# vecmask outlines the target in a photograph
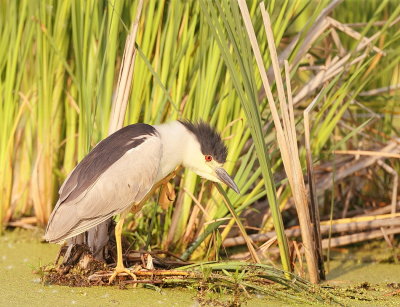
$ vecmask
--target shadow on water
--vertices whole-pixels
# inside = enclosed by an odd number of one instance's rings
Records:
[[[328,274],[327,275],[327,280],[339,279],[344,276],[347,275],[351,274],[351,273],[363,268],[368,268],[369,264],[362,263],[358,263],[350,262],[346,260],[342,260],[337,262],[334,261],[332,265],[334,268],[330,270]]]

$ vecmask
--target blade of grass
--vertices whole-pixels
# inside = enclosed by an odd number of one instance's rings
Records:
[[[247,234],[245,229],[240,219],[236,213],[235,209],[232,205],[227,195],[221,185],[217,183],[216,186],[219,192],[223,196],[225,204],[237,224],[242,235],[245,240],[250,253],[255,263],[261,263],[256,251],[255,250],[253,246],[253,243]]]

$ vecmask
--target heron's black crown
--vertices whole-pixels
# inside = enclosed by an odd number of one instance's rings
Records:
[[[220,134],[213,128],[208,124],[203,121],[200,121],[196,123],[192,123],[188,121],[184,120],[178,121],[183,124],[186,128],[194,134],[199,142],[201,147],[202,154],[207,155],[211,155],[217,162],[222,163],[226,163],[227,153],[227,149],[221,138]]]

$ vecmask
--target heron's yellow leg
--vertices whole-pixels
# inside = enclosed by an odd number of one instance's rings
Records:
[[[115,228],[115,234],[117,249],[117,264],[115,268],[114,272],[110,278],[109,279],[109,284],[111,284],[118,274],[122,273],[126,273],[131,276],[134,280],[137,280],[136,276],[128,269],[124,267],[122,253],[122,246],[121,241],[122,229],[124,221],[124,217],[122,213],[121,216]]]

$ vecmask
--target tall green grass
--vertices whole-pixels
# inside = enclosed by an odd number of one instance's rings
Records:
[[[40,226],[45,224],[57,197],[57,188],[80,159],[100,140],[107,135],[112,101],[125,39],[136,12],[137,1],[58,1],[54,0],[12,1],[2,0],[0,6],[0,230],[12,219],[35,215]],[[256,201],[268,199],[270,210],[260,212],[265,218],[260,231],[269,230],[272,221],[278,233],[284,270],[290,269],[286,239],[283,235],[281,212],[291,192],[286,182],[276,180],[283,168],[270,120],[270,112],[264,99],[258,100],[261,83],[246,35],[241,24],[241,16],[234,1],[211,2],[207,1],[145,1],[137,36],[138,53],[135,65],[131,95],[125,120],[126,124],[138,122],[158,123],[181,118],[192,120],[205,119],[220,130],[229,150],[226,168],[234,177],[241,191],[240,196],[227,189],[227,194],[238,214],[251,209]],[[314,160],[323,159],[333,145],[332,138],[343,138],[349,131],[338,130],[337,125],[343,119],[355,128],[366,120],[361,117],[348,121],[349,115],[360,114],[364,111],[352,102],[361,90],[393,84],[399,63],[399,30],[388,25],[399,13],[391,2],[369,4],[358,13],[358,5],[346,2],[335,9],[333,16],[344,22],[368,21],[368,26],[359,30],[363,35],[370,36],[382,29],[374,43],[387,51],[387,56],[378,58],[374,52],[356,51],[357,42],[340,33],[343,44],[353,57],[365,52],[366,57],[335,78],[328,80],[329,88],[313,113],[311,144]],[[152,244],[195,258],[217,258],[221,242],[235,225],[217,188],[188,171],[183,171],[174,183],[177,194],[176,203],[165,211],[157,207],[152,231]],[[284,49],[297,32],[303,31],[296,46],[301,46],[311,26],[328,2],[317,1],[315,6],[309,6],[302,1],[268,1],[267,9],[271,17],[278,53]],[[146,241],[151,218],[156,202],[152,198],[139,216],[133,219],[129,226],[139,246]],[[327,34],[315,41],[309,53],[319,65],[338,53]],[[270,62],[261,16],[256,2],[249,9],[267,69]],[[393,111],[397,106],[391,95],[389,106],[379,99],[360,102],[373,109],[389,108],[383,126],[387,134],[395,134]],[[309,63],[304,57],[292,69],[292,87],[295,95],[313,76],[313,72],[300,69]],[[312,94],[295,107],[301,110],[314,98]],[[299,140],[303,135],[303,126],[300,118],[296,117]],[[295,60],[299,47],[289,54],[289,63]],[[373,22],[386,19],[386,26],[375,26]],[[276,187],[283,187],[283,193],[277,196]],[[352,136],[351,145],[358,136]],[[226,223],[224,230],[218,227]]]

